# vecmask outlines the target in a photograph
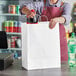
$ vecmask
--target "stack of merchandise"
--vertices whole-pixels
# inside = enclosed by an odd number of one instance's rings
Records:
[[[8,37],[8,48],[21,48],[21,38],[20,38],[16,36],[10,36],[12,37]]]
[[[16,36],[12,36],[7,38],[8,42],[8,48],[17,48],[15,49],[20,48],[21,48],[22,44],[21,46],[21,38]],[[10,50],[10,52],[14,53],[14,58],[16,58],[20,59],[21,57],[21,51],[17,50],[19,51],[16,50],[12,51],[14,50]]]
[[[3,31],[10,32],[15,32],[20,33],[21,31],[21,23],[18,21],[5,21],[4,23],[3,21],[2,27]]]

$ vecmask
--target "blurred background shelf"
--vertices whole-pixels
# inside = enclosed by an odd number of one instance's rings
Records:
[[[0,49],[1,50],[23,50],[20,48],[8,48],[6,49]]]
[[[17,32],[11,33],[13,32],[7,32],[7,35],[21,35],[21,33],[15,33]]]
[[[19,10],[21,3],[24,3],[26,1],[24,0],[0,0],[0,23],[1,27],[0,25],[0,31],[6,31],[7,36],[8,48],[6,49],[0,49],[0,52],[4,53],[4,52],[8,53],[9,52],[14,53],[14,58],[21,57],[21,50],[22,52],[21,45],[21,32],[19,31],[21,26],[20,22],[25,19],[26,15],[21,15],[19,11]],[[18,32],[14,32],[16,31],[12,32],[7,32],[6,30],[8,29],[3,26],[15,26],[20,28],[16,30],[18,30]],[[14,43],[15,47],[13,48],[11,48],[11,44],[12,46]],[[12,11],[14,12],[11,13],[10,9],[13,8]],[[11,8],[11,5],[15,5],[13,6]],[[8,21],[13,21],[11,23]],[[15,31],[15,28],[14,29]]]
[[[8,48],[8,50],[23,50],[20,48]]]
[[[0,14],[0,16],[22,16],[19,14],[15,14],[3,13],[5,14]]]
[[[25,16],[27,15],[16,14],[4,13],[5,14],[0,14],[0,16]]]

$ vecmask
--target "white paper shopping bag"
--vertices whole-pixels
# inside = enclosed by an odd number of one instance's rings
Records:
[[[57,23],[54,29],[50,29],[49,26],[49,22],[40,22],[37,24],[32,24],[22,23],[22,67],[23,67],[28,70],[37,69],[53,68],[60,68],[61,64],[60,55],[60,41],[59,37],[60,39],[59,34],[59,24]]]

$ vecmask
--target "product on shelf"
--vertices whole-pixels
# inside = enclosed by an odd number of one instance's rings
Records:
[[[21,33],[21,22],[18,21],[17,26],[18,24],[17,31],[19,33]]]
[[[21,38],[17,36],[13,36],[9,37],[9,35],[7,39],[8,41],[8,48],[21,48]]]
[[[16,14],[17,14],[21,13],[19,11],[20,5],[16,5]]]
[[[18,28],[17,24],[17,21],[14,21],[14,23],[13,32],[17,32],[17,26]]]
[[[8,8],[8,12],[12,14],[16,14],[16,5],[9,5]]]
[[[18,48],[21,48],[21,39],[19,38],[17,38],[16,43]]]
[[[9,38],[11,37],[7,38],[8,42],[8,48],[11,48],[11,38]]]
[[[4,21],[2,27],[3,31],[9,32],[9,21],[5,21],[5,23]]]
[[[12,14],[19,14],[19,11],[20,5],[9,5],[8,8],[8,12]]]
[[[16,45],[15,41],[16,37],[14,36],[12,36],[11,39],[11,48],[15,48],[16,47],[15,43]]]
[[[9,32],[13,32],[11,33],[15,32],[20,33],[21,31],[21,23],[18,21],[7,21],[3,22],[3,23],[2,27],[3,31]]]
[[[16,32],[20,33],[21,31],[21,23],[18,21],[14,21],[14,32]]]
[[[9,32],[13,32],[14,22],[15,21],[9,21]]]

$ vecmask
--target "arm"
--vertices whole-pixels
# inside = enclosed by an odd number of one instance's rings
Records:
[[[64,7],[62,17],[66,18],[65,19],[65,20],[64,24],[67,25],[70,23],[71,19],[71,8],[70,4],[66,3],[65,2]]]
[[[43,6],[43,2],[32,2],[34,3],[29,3],[22,6],[21,5],[20,12],[22,14],[30,15],[31,13],[31,11],[29,10],[34,9],[38,15],[39,14],[41,13],[41,10]]]

